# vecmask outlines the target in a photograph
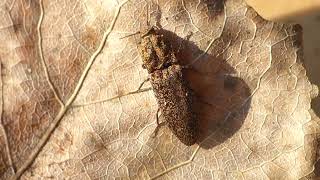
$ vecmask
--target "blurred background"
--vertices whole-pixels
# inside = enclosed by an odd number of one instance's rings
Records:
[[[303,38],[304,60],[304,64],[310,81],[320,89],[320,0],[254,0],[246,0],[248,4],[258,12],[258,14],[268,20],[289,23],[297,23],[301,25],[303,29]],[[312,100],[312,108],[318,117],[320,117],[320,97],[318,96]]]

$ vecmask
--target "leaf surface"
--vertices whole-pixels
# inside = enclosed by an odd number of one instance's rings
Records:
[[[168,1],[163,0],[153,1],[81,1],[6,1],[0,4],[0,44],[1,73],[0,179],[70,178],[75,179],[119,178],[130,179],[285,179],[313,178],[314,164],[317,160],[318,118],[313,114],[310,103],[317,93],[315,87],[309,82],[303,64],[301,26],[268,22],[259,16],[241,0],[194,1],[190,0]],[[200,122],[201,137],[195,145],[188,147],[182,144],[166,126],[161,127],[157,135],[153,136],[156,125],[157,102],[148,82],[139,91],[135,91],[149,74],[141,67],[142,61],[138,51],[140,32],[152,25],[156,25],[160,27],[182,64],[192,64],[192,68],[186,70],[187,77],[199,100],[194,108]]]

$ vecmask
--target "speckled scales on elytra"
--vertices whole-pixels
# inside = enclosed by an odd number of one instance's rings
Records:
[[[197,140],[199,132],[198,121],[196,116],[192,109],[192,105],[195,97],[193,92],[190,88],[182,72],[182,66],[180,66],[174,52],[171,47],[170,43],[164,40],[163,35],[158,32],[155,28],[151,28],[148,32],[143,35],[139,49],[143,60],[143,68],[146,68],[151,76],[151,84],[159,105],[162,114],[169,127],[179,140],[186,145],[193,145]]]

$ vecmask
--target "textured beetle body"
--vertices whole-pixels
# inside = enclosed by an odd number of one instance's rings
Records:
[[[195,98],[182,72],[182,66],[180,66],[174,52],[171,47],[170,43],[165,41],[162,34],[161,34],[154,28],[152,28],[142,36],[141,43],[139,48],[143,61],[143,68],[147,69],[149,74],[151,75],[151,84],[161,112],[171,131],[175,134],[180,141],[186,145],[192,145],[197,141],[199,130],[197,118],[193,111],[192,106]]]

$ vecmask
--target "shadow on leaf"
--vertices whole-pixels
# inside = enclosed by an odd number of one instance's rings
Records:
[[[172,44],[172,47],[175,51],[180,64],[184,65],[188,65],[192,62],[191,68],[186,68],[184,72],[188,80],[191,87],[194,91],[197,97],[197,102],[193,105],[195,113],[197,113],[200,126],[200,136],[198,143],[202,148],[209,149],[224,142],[240,129],[247,115],[251,101],[251,94],[250,89],[246,83],[240,78],[234,76],[236,70],[228,64],[222,57],[216,57],[202,51],[193,43],[184,38],[178,36],[172,32],[165,30],[161,30],[164,35],[164,38]]]

